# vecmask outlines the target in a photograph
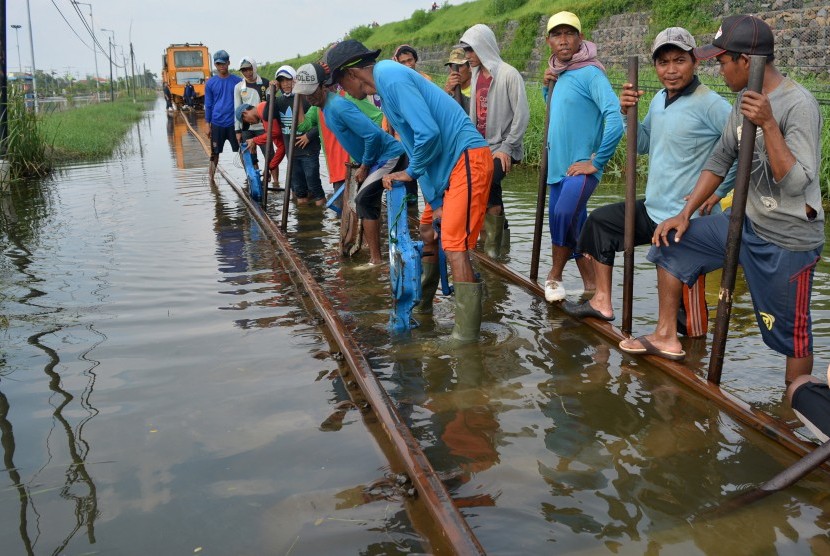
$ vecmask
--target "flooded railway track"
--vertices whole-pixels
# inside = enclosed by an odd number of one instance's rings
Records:
[[[453,551],[464,553],[484,551],[457,510],[442,483],[436,476],[429,463],[418,448],[417,443],[401,419],[383,388],[374,377],[372,370],[361,354],[354,339],[345,330],[337,314],[308,270],[301,272],[299,268],[305,268],[276,225],[260,206],[250,201],[246,193],[220,168],[224,177],[246,204],[261,226],[291,259],[291,265],[295,268],[317,309],[323,317],[331,333],[345,356],[353,348],[356,355],[345,357],[354,375],[343,378],[348,383],[352,380],[360,386],[364,396],[377,395],[382,404],[367,402],[375,411],[390,446],[382,447],[389,460],[402,462],[422,500],[437,505],[428,510],[435,525],[442,529],[441,513],[449,517],[449,526],[457,528],[453,534],[444,533],[447,539],[457,534],[460,545],[449,542]],[[650,356],[625,356],[646,361],[689,389],[710,401],[736,420],[760,432],[797,456],[803,456],[813,451],[817,445],[802,438],[783,420],[757,409],[702,377],[694,369],[681,364]],[[544,292],[541,286],[513,269],[478,252],[473,254],[481,266],[515,284],[537,297],[544,299]],[[609,323],[593,319],[584,319],[583,323],[614,346],[625,337],[618,328]],[[342,338],[337,338],[340,331],[345,333]],[[829,472],[826,463],[822,471]],[[198,137],[191,126],[191,132]]]
[[[426,537],[437,554],[449,549],[456,554],[485,554],[483,548],[453,502],[444,485],[372,370],[371,366],[322,289],[297,253],[292,249],[285,236],[261,206],[251,200],[244,189],[219,165],[218,171],[237,194],[274,244],[282,251],[301,286],[306,290],[317,312],[321,315],[332,340],[339,349],[348,372],[344,372],[343,365],[337,365],[352,400],[359,408],[370,431],[377,434],[379,425],[383,435],[374,434],[394,471],[405,472],[406,478],[397,481],[406,490],[409,483],[416,493],[411,500],[414,505],[422,505],[432,522],[431,527],[418,518],[418,508],[412,512],[413,524],[421,523]],[[190,132],[209,154],[208,146],[188,120],[184,118]],[[366,417],[370,411],[377,419],[377,425]]]

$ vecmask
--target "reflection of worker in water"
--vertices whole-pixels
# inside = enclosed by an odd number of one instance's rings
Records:
[[[163,86],[163,94],[165,99],[166,105],[166,110],[173,110],[172,101],[172,97],[171,92],[166,82]]]
[[[185,85],[184,92],[184,105],[188,107],[193,109],[195,92],[193,85],[189,82]]]

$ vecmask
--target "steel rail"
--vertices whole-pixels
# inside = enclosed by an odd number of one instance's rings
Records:
[[[676,380],[712,401],[720,408],[742,423],[762,433],[797,455],[804,456],[816,448],[816,444],[800,439],[783,421],[755,408],[733,395],[723,390],[717,385],[696,374],[693,370],[677,362],[673,362],[653,355],[641,355],[625,354],[631,357],[644,358],[652,365],[663,371]],[[503,264],[495,261],[485,254],[474,250],[472,254],[478,262],[489,270],[509,280],[515,284],[544,299],[544,288],[540,285]],[[603,337],[616,345],[628,336],[609,322],[593,318],[586,318],[580,320]],[[551,306],[566,315],[557,303]]]
[[[349,367],[353,377],[378,419],[387,439],[402,464],[437,530],[428,538],[434,549],[444,546],[458,555],[486,554],[484,550],[457,508],[442,482],[376,376],[356,341],[350,333],[323,290],[313,277],[303,261],[290,245],[286,237],[262,207],[252,201],[220,165],[216,165],[220,173],[239,196],[264,231],[286,256],[283,260],[293,269],[325,323]],[[185,117],[184,122],[208,153],[207,145]]]

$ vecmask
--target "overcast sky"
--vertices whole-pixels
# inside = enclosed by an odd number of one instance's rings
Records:
[[[259,62],[280,60],[312,52],[333,41],[342,38],[351,28],[376,21],[381,24],[408,18],[415,9],[428,9],[433,2],[426,0],[266,0],[259,2],[220,0],[87,0],[92,6],[96,37],[106,50],[109,33],[100,32],[101,27],[115,31],[115,42],[123,46],[128,60],[131,36],[138,66],[145,64],[153,73],[160,73],[161,59],[165,47],[171,43],[202,42],[213,52],[222,48],[229,52],[233,68],[242,56],[251,56]],[[63,75],[68,72],[77,77],[95,73],[93,51],[84,45],[62,18],[60,12],[87,44],[91,44],[91,38],[69,0],[28,0],[30,4],[36,64],[38,69]],[[26,0],[11,0],[7,5],[7,23],[19,25],[20,55],[23,67],[31,67]],[[10,26],[7,30],[7,67],[10,72],[18,71],[17,35]],[[98,54],[99,73],[103,78],[110,72],[105,56]],[[90,8],[82,3],[79,7],[88,20]],[[465,0],[449,0],[449,4],[460,4]],[[120,61],[120,50],[116,55]]]

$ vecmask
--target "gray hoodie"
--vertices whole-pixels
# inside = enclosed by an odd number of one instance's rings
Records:
[[[252,58],[246,56],[241,59],[240,66],[247,61],[252,65],[253,71],[252,77],[253,81],[257,83],[257,86],[251,86],[244,78],[234,86],[234,111],[240,104],[249,104],[255,107],[261,102],[265,100],[265,95],[260,93],[267,88],[267,80],[262,80],[258,74],[256,61]],[[248,128],[251,131],[258,131],[266,129],[262,123],[250,124]],[[242,131],[242,123],[235,119],[234,122],[236,132]]]
[[[486,133],[485,137],[492,152],[505,152],[515,160],[521,160],[523,156],[523,137],[529,121],[529,111],[524,80],[518,70],[501,59],[500,52],[494,33],[489,27],[483,24],[476,24],[465,32],[460,40],[471,47],[492,76],[492,80],[487,97]],[[477,120],[476,111],[476,83],[481,68],[475,66],[472,70],[469,114],[474,124]]]

